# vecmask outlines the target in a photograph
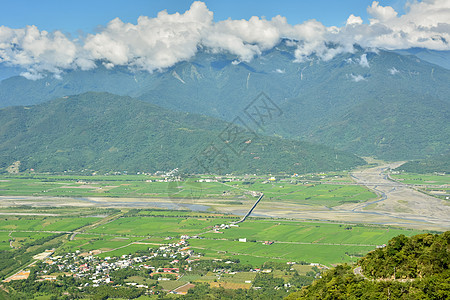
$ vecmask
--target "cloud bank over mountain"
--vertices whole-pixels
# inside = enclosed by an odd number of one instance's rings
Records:
[[[31,25],[25,28],[13,29],[4,26],[0,26],[0,63],[24,68],[23,76],[30,79],[39,79],[48,71],[58,78],[64,70],[79,68],[85,70],[95,68],[95,61],[101,60],[108,69],[118,65],[151,72],[167,68],[181,61],[188,60],[200,49],[216,53],[227,52],[237,56],[238,61],[247,61],[276,46],[283,38],[291,40],[290,44],[295,47],[295,62],[306,61],[312,53],[324,60],[328,60],[340,53],[354,51],[354,45],[358,44],[366,48],[401,49],[419,47],[437,50],[450,50],[450,0],[425,0],[421,2],[408,3],[406,14],[400,15],[390,6],[381,6],[376,0],[367,9],[370,16],[369,23],[364,23],[360,16],[350,15],[345,25],[341,27],[327,27],[314,19],[295,25],[290,25],[285,17],[277,16],[269,20],[255,16],[247,20],[227,20],[215,22],[212,13],[203,2],[197,1],[184,13],[169,14],[165,11],[160,12],[154,19],[144,16],[139,17],[136,24],[124,23],[118,18],[111,21],[96,34],[90,34],[82,39],[71,39],[59,31],[49,33]],[[366,58],[361,57],[360,64],[368,66]]]

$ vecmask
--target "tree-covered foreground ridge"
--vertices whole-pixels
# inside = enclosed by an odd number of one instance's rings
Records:
[[[377,249],[369,253],[358,262],[358,266],[340,265],[322,274],[322,278],[315,281],[309,286],[300,291],[290,294],[285,300],[300,299],[446,299],[450,298],[450,273],[449,269],[450,259],[450,230],[441,234],[421,234],[410,237],[400,235],[390,240],[386,247]]]

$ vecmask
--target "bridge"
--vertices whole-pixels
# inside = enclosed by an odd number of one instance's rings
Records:
[[[244,216],[241,220],[240,219],[239,221],[232,223],[236,225],[237,224],[244,222],[249,215],[251,214],[254,209],[264,196],[264,195],[262,192],[260,196],[258,199],[253,205],[250,209]]]

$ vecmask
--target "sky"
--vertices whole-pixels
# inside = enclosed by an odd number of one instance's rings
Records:
[[[150,72],[161,71],[181,61],[189,60],[200,50],[216,53],[223,52],[235,55],[236,63],[249,61],[279,44],[281,40],[287,39],[294,50],[294,64],[306,61],[313,55],[325,61],[343,53],[356,51],[354,45],[360,45],[369,51],[403,49],[418,47],[439,50],[450,50],[450,0],[387,0],[369,1],[357,0],[275,1],[211,0],[197,1],[175,0],[170,1],[132,0],[125,1],[113,0],[79,0],[75,1],[53,0],[34,1],[30,0],[0,0],[0,64],[24,69],[21,75],[34,81],[50,74],[58,78],[68,69],[90,70],[97,67],[100,61],[106,67],[127,66],[132,70],[142,70]]]
[[[49,31],[59,30],[76,37],[80,32],[87,33],[95,32],[99,26],[105,26],[108,22],[117,17],[126,22],[135,23],[138,17],[143,15],[155,18],[159,11],[166,10],[171,14],[178,12],[182,13],[188,10],[193,1],[189,0],[84,0],[69,1],[61,0],[43,0],[39,1],[27,0],[0,0],[1,5],[0,16],[0,25],[16,28],[21,28],[27,25],[36,25],[39,29]],[[367,20],[367,7],[371,5],[372,1],[362,0],[281,0],[274,1],[260,0],[206,0],[205,3],[210,10],[214,12],[214,20],[217,21],[229,19],[248,19],[253,16],[263,16],[271,18],[277,15],[285,16],[290,24],[297,24],[314,18],[327,26],[343,26],[350,14],[361,16],[363,20]],[[380,4],[384,6],[391,6],[402,15],[407,0],[380,0]]]

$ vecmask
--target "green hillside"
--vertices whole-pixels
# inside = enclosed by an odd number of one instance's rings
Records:
[[[450,148],[450,125],[447,120],[450,116],[449,88],[450,72],[446,70],[411,57],[400,56],[390,52],[370,53],[366,55],[369,67],[363,67],[356,62],[362,52],[351,55],[343,55],[339,58],[308,67],[303,72],[304,81],[310,82],[310,87],[305,87],[297,98],[289,99],[279,106],[286,113],[277,126],[276,131],[285,132],[284,136],[293,137],[300,136],[309,141],[318,142],[357,154],[373,156],[390,160],[414,159],[427,157],[445,152]],[[350,58],[353,63],[346,63]],[[355,78],[360,75],[358,83]],[[389,70],[395,70],[393,75]]]
[[[410,161],[400,166],[396,170],[409,172],[412,173],[429,173],[438,172],[450,174],[450,152],[448,152],[443,154],[432,157],[428,159],[422,160],[418,160]]]
[[[393,160],[419,158],[442,153],[450,149],[450,135],[449,110],[441,109],[450,105],[444,101],[426,96],[413,96],[408,92],[404,92],[402,97],[398,96],[388,96],[366,100],[351,109],[338,119],[313,131],[311,141],[327,141],[327,145],[332,145],[337,148],[362,155],[368,154]]]
[[[409,238],[403,235],[400,235],[390,240],[386,247],[377,249],[367,254],[359,263],[364,271],[365,275],[371,278],[389,278],[394,276],[397,278],[422,278],[448,271],[450,266],[450,231],[441,235],[423,234],[417,235]]]
[[[227,130],[229,123],[196,114],[175,112],[131,98],[104,93],[86,93],[79,95],[62,98],[34,106],[24,107],[11,107],[0,110],[0,167],[4,170],[16,161],[20,161],[20,169],[34,169],[39,172],[49,171],[53,172],[90,170],[97,171],[113,171],[144,172],[167,171],[177,168],[187,172],[212,173],[265,173],[294,172],[299,173],[347,169],[364,164],[363,160],[353,155],[338,151],[319,145],[273,137],[267,137],[247,131],[234,140]],[[219,157],[211,149],[224,150]]]
[[[322,278],[317,280],[310,286],[299,292],[293,293],[286,298],[286,300],[301,299],[447,299],[450,294],[450,272],[449,268],[450,260],[450,232],[448,231],[440,235],[426,234],[417,235],[409,238],[401,235],[391,239],[386,247],[371,252],[361,259],[362,274],[371,278],[365,278],[360,275],[356,275],[352,267],[348,265],[341,265],[322,274]]]
[[[434,50],[423,48],[409,48],[411,49],[396,50],[395,52],[400,54],[407,55],[413,55],[420,58],[421,59],[448,69],[450,69],[450,51],[444,51]]]

